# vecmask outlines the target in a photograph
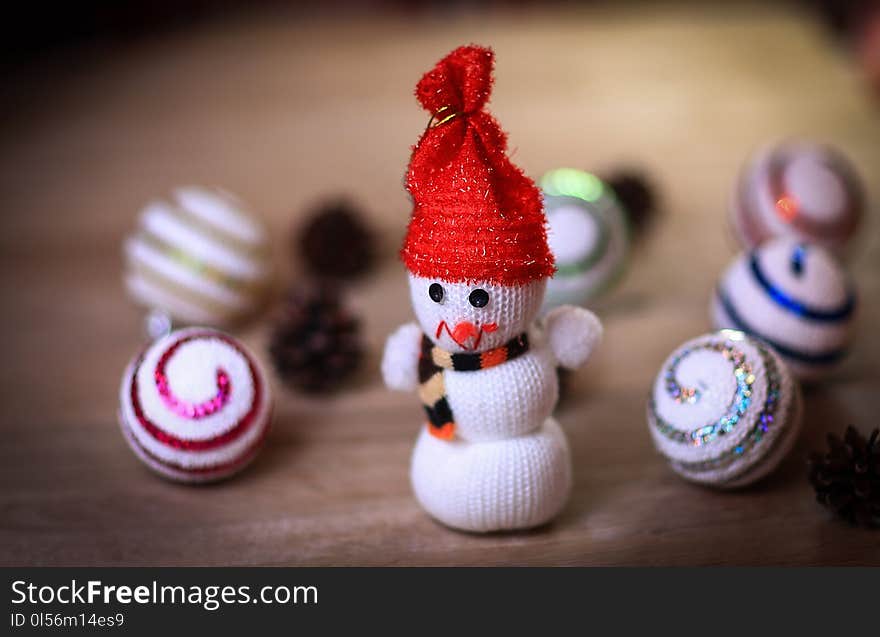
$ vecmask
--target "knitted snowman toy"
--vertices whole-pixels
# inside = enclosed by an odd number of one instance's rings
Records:
[[[547,280],[555,270],[548,246],[540,191],[506,155],[506,135],[485,108],[491,89],[493,52],[473,46],[456,49],[421,79],[416,90],[417,99],[432,114],[431,123],[414,149],[405,182],[415,205],[400,257],[408,269],[411,300],[418,322],[404,325],[388,338],[382,365],[384,380],[391,389],[417,391],[428,417],[412,456],[411,478],[417,499],[434,518],[451,527],[478,532],[534,527],[548,521],[564,507],[571,485],[570,457],[566,437],[551,415],[558,396],[556,365],[574,369],[584,364],[601,336],[601,324],[591,312],[569,306],[557,307],[537,325]]]

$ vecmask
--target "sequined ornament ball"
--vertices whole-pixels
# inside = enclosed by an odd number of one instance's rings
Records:
[[[650,433],[658,450],[668,461],[674,472],[691,481],[722,488],[740,487],[755,482],[772,472],[793,446],[801,427],[801,401],[799,389],[779,356],[765,344],[737,331],[724,330],[701,336],[685,343],[668,357],[657,376],[648,404],[647,414]]]
[[[171,480],[188,483],[210,482],[229,477],[244,468],[259,452],[269,428],[272,406],[272,395],[261,365],[243,345],[228,335],[206,328],[188,328],[171,333],[153,343],[126,368],[120,388],[119,420],[123,435],[136,456],[153,471]]]

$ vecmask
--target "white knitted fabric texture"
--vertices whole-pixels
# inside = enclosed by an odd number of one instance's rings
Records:
[[[551,415],[558,399],[558,380],[555,370],[556,362],[543,334],[536,327],[529,330],[530,348],[528,352],[501,365],[478,371],[463,371],[445,370],[444,376],[448,401],[455,418],[457,435],[464,440],[473,442],[503,439],[526,434],[540,427]]]
[[[416,323],[411,322],[401,326],[388,337],[381,364],[381,370],[386,387],[398,391],[414,391],[418,385],[418,364],[421,346],[422,330]]]
[[[163,310],[184,323],[223,325],[253,312],[259,303],[271,277],[271,265],[266,234],[262,227],[237,199],[224,192],[190,187],[178,189],[172,202],[154,201],[146,206],[141,215],[139,228],[124,244],[127,266],[125,281],[129,292],[136,301],[149,308]]]
[[[485,351],[503,345],[526,330],[535,319],[541,307],[547,280],[539,280],[518,286],[505,286],[483,282],[453,284],[409,274],[410,296],[416,317],[425,334],[444,350],[451,352],[461,352],[472,351],[457,344],[445,331],[436,337],[438,324],[443,321],[452,329],[458,322],[469,321],[478,326],[493,323],[497,325],[497,331],[483,334],[479,346],[479,351]],[[482,289],[489,293],[489,302],[484,308],[473,307],[467,298],[474,289]],[[444,288],[444,299],[438,304],[429,297],[429,288],[433,283],[437,283]]]
[[[160,339],[127,367],[120,388],[120,424],[127,441],[137,456],[153,470],[168,478],[185,482],[201,482],[221,479],[240,471],[256,454],[268,428],[272,405],[271,393],[264,374],[255,359],[236,342],[235,346],[217,337],[231,338],[203,328],[191,328],[174,332]],[[197,404],[210,400],[218,393],[217,372],[220,368],[228,375],[231,387],[227,402],[217,411],[202,418],[186,417],[171,409],[159,390],[155,375],[161,357],[177,343],[185,340],[167,360],[165,371],[171,393],[179,400]],[[142,417],[156,428],[158,435],[167,435],[181,441],[205,441],[228,435],[231,439],[205,449],[186,449],[160,439],[137,416],[132,393],[140,406]],[[231,434],[254,409],[256,384],[260,387],[259,405],[249,420],[250,424],[237,435]],[[252,375],[251,366],[257,376]]]
[[[745,485],[764,477],[777,466],[794,444],[801,428],[801,409],[800,392],[781,358],[770,348],[759,344],[741,332],[723,331],[692,339],[674,351],[664,363],[656,379],[647,411],[649,429],[658,451],[669,460],[674,471],[689,480],[718,487],[731,488]],[[721,352],[705,347],[718,343],[728,345],[742,353],[754,378],[749,388],[749,405],[726,433],[704,438],[690,435],[695,432],[706,432],[706,427],[722,422],[741,397],[737,397],[737,382],[732,361]],[[678,399],[669,386],[672,379],[678,386],[697,390],[698,394],[693,400]],[[778,393],[773,409],[768,410],[771,364],[776,370]],[[664,423],[687,435],[681,438],[662,429]],[[760,420],[767,413],[772,418]],[[766,423],[766,431],[759,428]]]
[[[546,310],[565,304],[582,305],[603,292],[617,277],[625,264],[629,251],[629,236],[626,217],[615,197],[606,189],[596,201],[588,203],[568,197],[550,197],[545,199],[548,224],[548,241],[559,271],[547,282],[547,292],[544,304]]]
[[[834,320],[816,320],[798,313],[778,302],[757,279],[751,265],[751,254],[747,253],[739,256],[722,275],[712,300],[710,310],[715,328],[745,329],[773,344],[782,345],[779,349],[795,376],[803,380],[814,380],[822,377],[834,369],[836,361],[830,363],[810,360],[826,353],[845,349],[850,341],[854,315]],[[761,271],[768,282],[788,297],[815,310],[832,311],[845,305],[852,287],[845,271],[828,252],[817,246],[806,246],[799,275],[792,269],[792,256],[799,244],[793,239],[778,238],[763,245],[754,253]]]
[[[576,308],[569,306],[560,306],[550,311],[544,318],[543,322],[549,338],[551,347],[555,353],[559,364],[567,369],[574,370],[585,364],[594,349],[601,339],[603,332],[602,325],[594,314],[582,308]]]
[[[563,508],[571,488],[570,452],[564,434],[555,420],[549,419],[538,430],[530,434],[507,439],[472,444],[462,441],[445,441],[435,438],[423,427],[412,456],[411,477],[414,490],[420,503],[434,517],[450,527],[475,532],[484,532],[530,528],[547,522]]]
[[[451,328],[465,320],[477,326],[496,323],[496,331],[482,333],[477,353],[498,347],[527,331],[531,348],[524,354],[501,364],[476,371],[443,371],[446,394],[456,425],[454,441],[439,440],[422,427],[412,460],[411,476],[417,498],[430,514],[448,526],[475,532],[525,528],[545,523],[563,507],[571,487],[570,453],[563,433],[551,416],[558,397],[557,364],[568,354],[570,363],[583,364],[601,336],[601,327],[594,315],[580,308],[559,308],[555,334],[551,325],[543,329],[534,323],[542,302],[544,281],[509,287],[483,283],[451,284],[410,275],[411,298],[420,325],[408,324],[398,329],[388,340],[382,364],[383,375],[389,388],[407,390],[416,387],[419,346],[422,332],[448,352],[472,352],[473,339],[459,345],[444,331],[435,339],[438,327],[443,321]],[[489,302],[483,307],[473,307],[468,298],[477,287],[489,293]],[[444,299],[438,304],[427,293],[432,282],[444,286]]]

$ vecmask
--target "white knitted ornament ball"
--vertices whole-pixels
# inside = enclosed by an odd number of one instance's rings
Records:
[[[840,153],[829,147],[805,142],[788,142],[763,149],[744,168],[732,195],[730,209],[732,225],[739,240],[747,248],[753,248],[774,237],[787,237],[820,245],[841,256],[856,232],[864,211],[864,187],[852,164]]]
[[[737,258],[721,277],[712,300],[711,312],[715,328],[733,328],[747,332],[767,342],[785,359],[794,375],[803,380],[819,379],[833,369],[846,355],[852,329],[856,301],[854,288],[845,271],[826,250],[814,245],[803,244],[788,238],[779,238]]]
[[[134,452],[149,468],[169,479],[189,483],[209,482],[229,477],[244,468],[257,454],[268,431],[272,409],[272,396],[263,371],[253,355],[231,336],[206,328],[189,328],[170,333],[154,343],[130,363],[123,377],[120,392],[119,422],[126,440]]]
[[[548,282],[544,308],[550,308],[565,304],[582,305],[601,293],[614,283],[624,266],[629,252],[629,231],[625,213],[610,187],[594,175],[575,169],[562,168],[547,173],[541,181],[548,226],[548,241],[556,263],[556,272]]]
[[[147,205],[141,213],[139,228],[125,243],[126,266],[125,283],[132,298],[148,308],[166,312],[181,323],[223,326],[253,314],[263,301],[271,280],[271,264],[267,235],[259,221],[233,196],[222,191],[191,187],[176,189],[170,201],[157,200]]]
[[[779,356],[766,344],[736,330],[723,330],[690,340],[674,351],[664,363],[655,381],[647,410],[648,426],[658,451],[666,458],[675,472],[691,481],[722,488],[745,486],[766,476],[775,469],[794,444],[801,428],[801,401],[799,388]]]

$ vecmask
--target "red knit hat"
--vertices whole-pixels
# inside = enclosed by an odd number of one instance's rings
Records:
[[[490,49],[474,46],[457,48],[425,74],[416,87],[417,100],[432,114],[432,123],[414,148],[407,175],[407,188],[414,199],[414,210],[400,255],[409,271],[418,276],[441,279],[448,282],[481,281],[511,285],[522,284],[554,274],[554,261],[547,242],[542,198],[534,182],[510,161],[506,153],[506,136],[492,116],[483,110],[491,91],[494,55]]]

